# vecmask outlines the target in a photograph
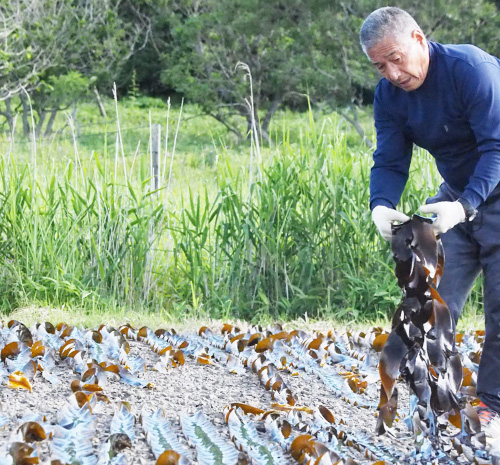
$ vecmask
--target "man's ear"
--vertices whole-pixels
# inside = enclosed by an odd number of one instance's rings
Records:
[[[426,40],[425,37],[425,36],[421,30],[417,28],[412,31],[412,38],[416,40],[420,45],[424,44]]]

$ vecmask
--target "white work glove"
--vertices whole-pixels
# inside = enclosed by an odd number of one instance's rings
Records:
[[[394,209],[389,208],[385,206],[379,205],[372,210],[372,219],[375,224],[381,235],[385,240],[390,241],[392,237],[392,232],[391,225],[395,222],[405,222],[411,220],[408,216]]]
[[[436,235],[444,233],[458,224],[464,222],[466,219],[466,213],[461,203],[457,201],[443,201],[432,204],[423,205],[418,209],[423,213],[430,214],[434,214],[437,216],[433,224],[433,228]]]

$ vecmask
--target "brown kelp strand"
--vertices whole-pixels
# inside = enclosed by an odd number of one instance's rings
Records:
[[[400,375],[408,385],[412,394],[410,405],[409,423],[416,438],[419,454],[426,458],[435,457],[444,459],[449,452],[466,449],[484,449],[484,434],[480,430],[477,416],[465,397],[460,398],[459,392],[464,372],[461,359],[455,345],[452,315],[437,290],[444,267],[444,253],[442,243],[433,233],[432,220],[415,215],[409,222],[393,226],[392,251],[396,266],[396,276],[403,293],[403,298],[393,317],[392,328],[380,355],[379,371],[382,382],[379,407],[380,413],[376,429],[378,434],[391,431],[397,411],[398,393],[395,383]]]

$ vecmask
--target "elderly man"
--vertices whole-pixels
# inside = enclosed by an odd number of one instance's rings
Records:
[[[482,269],[484,276],[484,305],[486,336],[478,373],[477,392],[481,402],[478,412],[487,437],[495,437],[500,446],[500,269],[500,60],[471,45],[445,45],[429,41],[413,18],[400,8],[386,7],[372,12],[363,23],[360,33],[361,47],[383,77],[376,88],[374,106],[377,142],[370,182],[370,206],[373,220],[381,234],[388,241],[391,236],[391,223],[409,220],[407,216],[395,209],[408,179],[413,143],[431,152],[444,181],[437,194],[419,209],[422,213],[435,214],[434,230],[441,235],[446,255],[446,267],[438,290],[450,309],[455,325],[473,284]]]

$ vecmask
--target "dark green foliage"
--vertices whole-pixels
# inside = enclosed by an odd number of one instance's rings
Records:
[[[0,3],[0,15],[3,19],[0,25],[0,36],[4,41],[0,57],[0,102],[5,101],[0,107],[0,114],[8,121],[9,129],[13,130],[16,101],[11,100],[17,95],[21,100],[24,136],[31,134],[30,109],[27,93],[31,96],[32,106],[36,113],[36,136],[41,135],[43,126],[46,136],[50,135],[56,113],[73,105],[85,96],[89,87],[93,85],[110,92],[114,81],[120,73],[120,69],[138,47],[148,39],[149,21],[135,8],[133,20],[126,14],[130,5],[126,2],[111,0],[83,0],[76,2],[45,0],[34,2],[23,0],[12,0]]]
[[[269,122],[278,107],[283,104],[296,109],[307,109],[306,93],[314,104],[323,103],[335,108],[353,103],[370,103],[378,77],[359,47],[358,33],[363,20],[370,12],[387,3],[376,0],[353,2],[314,0],[284,2],[280,0],[204,0],[198,3],[187,0],[174,0],[149,7],[152,20],[153,40],[133,60],[135,69],[141,69],[140,61],[144,60],[144,66],[138,76],[147,88],[156,92],[174,91],[222,123],[240,139],[249,131],[252,114],[244,99],[249,98],[250,90],[244,73],[237,69],[237,62],[246,62],[252,74],[255,110],[262,110],[261,131],[264,138],[268,137]],[[457,2],[441,0],[424,4],[410,0],[389,3],[406,9],[413,14],[431,39],[457,43],[464,42],[474,43],[493,53],[500,53],[495,31],[500,25],[495,4],[485,1],[461,0]],[[158,76],[163,84],[163,91],[158,80]],[[150,60],[156,55],[157,62]]]
[[[245,101],[249,94],[249,83],[244,80],[245,76],[236,66],[238,62],[246,62],[252,74],[255,109],[266,109],[261,124],[263,136],[267,138],[270,119],[281,103],[298,104],[304,108],[307,104],[304,94],[308,94],[315,100],[327,100],[336,104],[344,104],[353,98],[351,66],[355,68],[359,57],[359,51],[356,43],[359,18],[349,19],[349,14],[339,2],[309,1],[294,1],[290,2],[254,0],[248,1],[205,1],[194,6],[187,0],[172,2],[169,20],[169,40],[165,42],[162,78],[164,82],[191,101],[199,104],[204,112],[223,122],[241,138],[244,133],[232,117],[238,115],[246,118],[248,127],[252,116]]]
[[[237,63],[244,62],[249,66],[253,79],[254,113],[262,116],[260,130],[263,137],[268,139],[270,122],[280,104],[299,109],[307,109],[306,93],[315,105],[320,103],[336,108],[354,103],[370,103],[378,77],[358,45],[358,32],[363,20],[370,12],[387,3],[376,0],[350,1],[300,0],[202,0],[196,3],[190,0],[154,1],[148,0],[59,2],[43,0],[34,6],[27,0],[13,0],[0,6],[2,17],[6,18],[0,29],[0,36],[8,38],[0,55],[0,101],[21,91],[21,84],[30,91],[43,86],[43,97],[32,96],[37,106],[47,113],[59,107],[57,99],[50,100],[51,78],[79,74],[86,79],[93,80],[101,92],[110,94],[115,81],[120,92],[126,92],[135,80],[141,92],[151,95],[184,97],[223,124],[241,140],[249,132],[252,113],[245,100],[250,98],[249,82]],[[497,3],[480,0],[436,0],[423,4],[414,0],[388,2],[406,9],[414,16],[431,39],[455,43],[473,43],[496,55],[500,55],[500,44],[496,37],[500,22]],[[12,124],[15,108],[0,108],[0,113]],[[73,102],[81,97],[81,93],[76,93]],[[24,125],[30,133],[27,118]]]

